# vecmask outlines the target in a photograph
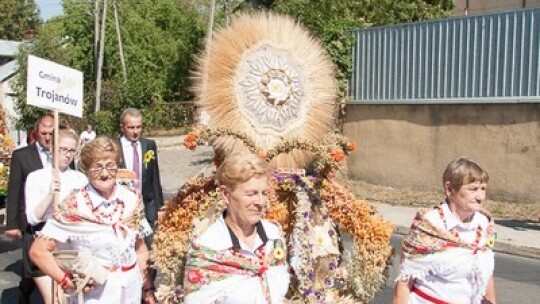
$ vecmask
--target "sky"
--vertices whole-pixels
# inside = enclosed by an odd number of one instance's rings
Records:
[[[61,0],[35,0],[35,1],[39,8],[41,13],[41,18],[45,21],[50,18],[54,16],[58,15],[62,13],[62,9]]]

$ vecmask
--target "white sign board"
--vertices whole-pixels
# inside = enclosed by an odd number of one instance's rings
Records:
[[[27,87],[27,104],[48,109],[57,109],[59,112],[79,117],[82,117],[83,111],[83,72],[34,56],[28,55],[28,62]]]

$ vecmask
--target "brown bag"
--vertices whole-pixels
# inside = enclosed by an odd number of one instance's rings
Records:
[[[76,285],[76,290],[72,294],[77,293],[79,298],[79,303],[83,303],[84,301],[83,289],[91,278],[94,282],[94,284],[101,285],[106,282],[108,274],[108,270],[97,262],[96,258],[88,251],[68,250],[58,250],[52,253],[61,270],[74,275],[74,282]],[[70,294],[66,292],[68,297]]]
[[[66,250],[53,251],[53,255],[61,269],[65,271],[81,277],[92,279],[96,284],[101,285],[106,282],[108,274],[108,270],[97,262],[96,258],[88,251]]]

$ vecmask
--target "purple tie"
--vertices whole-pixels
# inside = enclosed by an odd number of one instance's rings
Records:
[[[138,142],[133,142],[131,143],[133,150],[133,171],[135,172],[137,179],[135,182],[135,188],[139,190],[142,188],[140,186],[141,184],[140,164],[138,150],[137,145],[138,147]]]

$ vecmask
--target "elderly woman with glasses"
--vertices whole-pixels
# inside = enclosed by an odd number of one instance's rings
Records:
[[[65,199],[72,191],[82,189],[88,182],[86,176],[80,172],[73,170],[69,167],[77,151],[78,138],[76,134],[67,130],[60,130],[59,135],[58,146],[59,170],[56,171],[50,166],[34,171],[28,175],[25,186],[26,208],[26,215],[28,224],[31,225],[33,233],[36,234],[41,230],[50,216],[53,208],[54,196],[56,193],[61,201]],[[32,266],[32,276],[38,287],[46,304],[52,303],[51,287],[51,277],[44,275],[37,267]]]
[[[55,207],[50,220],[46,223],[30,251],[30,258],[43,272],[53,278],[68,293],[76,287],[77,278],[86,276],[80,269],[67,269],[59,267],[53,251],[74,250],[80,254],[83,252],[91,254],[91,258],[81,264],[93,263],[90,272],[99,273],[102,284],[97,284],[95,280],[90,280],[79,294],[71,293],[68,297],[71,303],[89,303],[141,303],[143,286],[153,286],[147,275],[148,252],[144,242],[144,237],[152,232],[145,217],[141,194],[116,183],[117,165],[119,158],[119,148],[113,140],[105,137],[100,137],[86,144],[81,152],[81,163],[90,182],[80,190],[71,194]],[[103,273],[107,275],[103,281]]]

